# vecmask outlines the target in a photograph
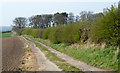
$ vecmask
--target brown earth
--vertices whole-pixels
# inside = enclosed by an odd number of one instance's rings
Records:
[[[19,37],[12,37],[8,38],[3,38],[2,41],[2,71],[18,71],[19,68],[18,67],[21,63],[23,55],[24,55],[24,50],[25,52],[24,47],[24,42],[21,41]]]
[[[22,62],[22,64],[18,67],[23,71],[36,71],[37,67],[38,69],[37,65],[37,61],[35,55],[32,50],[31,46],[30,46],[26,44],[24,45],[26,45],[25,48],[25,54],[22,59],[23,59]],[[24,40],[24,42],[25,42],[25,41]]]

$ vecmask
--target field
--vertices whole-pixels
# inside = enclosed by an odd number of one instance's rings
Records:
[[[2,38],[11,37],[12,33],[13,32],[9,32],[7,33],[2,33],[2,37],[0,34],[0,38]]]
[[[21,63],[22,58],[24,54],[24,46],[23,42],[18,38],[20,37],[12,37],[8,38],[3,38],[2,41],[2,71],[14,71],[18,70],[18,67]],[[4,35],[9,35],[13,33],[8,33],[10,34],[6,34]]]

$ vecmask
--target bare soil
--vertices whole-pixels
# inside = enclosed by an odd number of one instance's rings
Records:
[[[2,41],[2,71],[18,71],[19,68],[17,67],[21,64],[22,58],[23,57],[25,52],[24,47],[24,41],[23,43],[20,39],[20,37],[11,37],[9,38],[3,38]]]
[[[37,64],[37,60],[33,51],[32,50],[31,46],[30,46],[26,44],[25,49],[25,54],[22,59],[23,59],[22,62],[22,64],[18,67],[22,70],[20,71],[36,71],[37,67],[38,69]]]

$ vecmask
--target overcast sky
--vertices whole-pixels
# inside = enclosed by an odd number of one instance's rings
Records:
[[[0,18],[0,26],[12,25],[12,22],[15,17],[29,17],[33,15],[40,14],[53,14],[57,12],[68,12],[66,13],[72,12],[76,15],[80,15],[78,14],[82,11],[93,11],[95,13],[102,12],[104,8],[109,7],[115,3],[116,3],[116,6],[118,1],[119,0],[109,0],[109,2],[106,0],[107,1],[103,0],[104,1],[100,0],[96,0],[98,1],[94,0],[93,1],[91,0],[92,1],[88,0],[84,0],[84,2],[79,0],[59,0],[61,1],[53,0],[40,0],[42,1],[38,0],[40,1],[36,0],[15,0],[17,1],[13,0],[3,0],[5,1],[1,1],[0,6],[0,13],[1,11]]]

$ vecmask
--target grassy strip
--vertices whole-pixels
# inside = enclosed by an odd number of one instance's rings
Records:
[[[34,42],[26,38],[28,40],[36,44],[36,46],[40,48],[43,53],[44,51],[44,53],[49,60],[53,62],[61,69],[63,70],[61,71],[81,71],[79,72],[83,73],[81,70],[71,65],[66,63],[65,60],[59,58],[53,53],[46,48],[37,43]]]
[[[83,48],[86,46],[71,46],[73,47],[66,45],[68,44],[62,44],[64,43],[58,44],[54,44],[51,42],[47,40],[43,40],[38,38],[34,38],[31,36],[27,36],[30,38],[34,40],[39,41],[59,51],[69,55],[70,56],[71,56],[79,60],[81,60],[96,67],[107,69],[111,69],[115,71],[116,71],[120,70],[118,68],[118,62],[119,62],[117,58],[115,56],[116,47],[111,47],[109,46],[104,49],[101,49],[97,47],[95,47]]]
[[[10,32],[8,33],[0,33],[3,35],[0,35],[0,38],[12,37],[10,36],[14,33]]]

